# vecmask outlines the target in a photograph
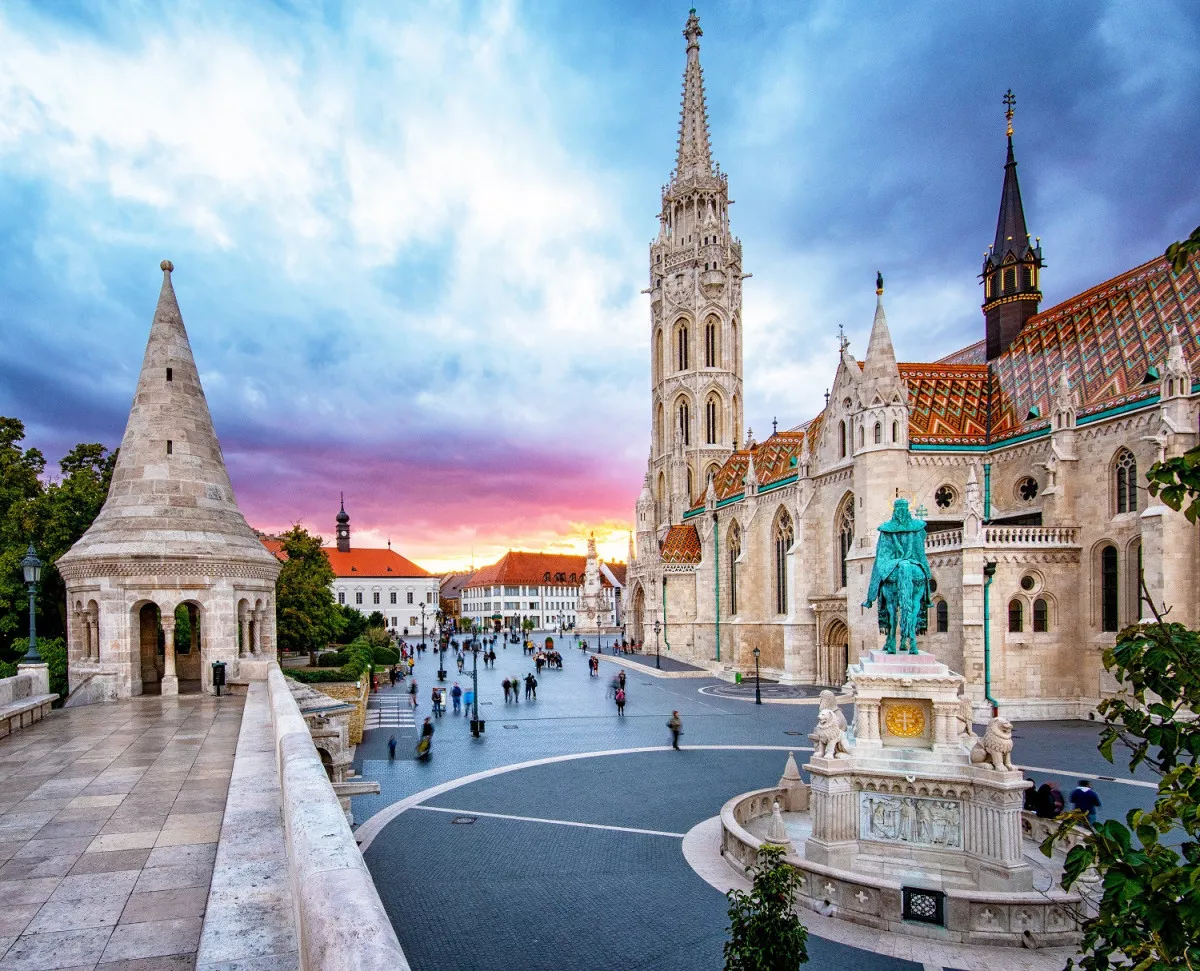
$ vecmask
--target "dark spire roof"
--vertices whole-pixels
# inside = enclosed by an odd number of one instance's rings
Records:
[[[1007,141],[1007,154],[1002,194],[995,239],[989,261],[999,265],[1010,250],[1018,260],[1031,250],[1017,173],[1011,133]]]
[[[344,506],[344,494],[340,496],[341,502],[341,507],[339,512],[336,517],[336,521],[341,524],[348,523],[350,518],[346,512]]]

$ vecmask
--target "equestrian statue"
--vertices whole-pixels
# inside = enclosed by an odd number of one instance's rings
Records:
[[[930,606],[930,569],[925,551],[926,523],[911,517],[907,499],[895,499],[891,519],[878,527],[880,533],[867,598],[863,606],[870,609],[877,599],[879,632],[886,634],[885,651],[894,655],[898,650],[914,654],[919,653],[916,636],[927,632],[927,613]]]

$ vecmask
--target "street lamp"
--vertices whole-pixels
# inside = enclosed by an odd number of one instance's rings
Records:
[[[654,625],[654,629],[656,644],[656,669],[660,668],[660,646],[659,637],[661,629],[660,621],[656,618]]]
[[[479,651],[478,644],[474,644],[472,651],[473,660],[472,683],[472,703],[471,734],[476,738],[480,737],[480,733],[481,727],[479,719],[478,704],[478,671],[477,671]]]
[[[25,582],[28,586],[29,616],[29,629],[28,650],[23,660],[28,663],[42,663],[42,659],[37,649],[36,625],[35,616],[35,598],[41,575],[42,561],[38,558],[31,541],[26,555],[21,562]]]
[[[755,702],[758,706],[762,704],[760,685],[759,663],[760,651],[757,647],[753,649],[753,655],[755,660],[756,676]]]

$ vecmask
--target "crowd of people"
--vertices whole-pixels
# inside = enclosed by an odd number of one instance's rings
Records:
[[[1024,809],[1034,813],[1040,818],[1051,819],[1058,818],[1065,810],[1067,801],[1057,784],[1052,780],[1047,780],[1039,787],[1031,777],[1031,787],[1025,792]],[[1084,813],[1089,823],[1094,825],[1097,820],[1097,811],[1101,806],[1100,798],[1088,780],[1080,779],[1068,798],[1073,810]]]

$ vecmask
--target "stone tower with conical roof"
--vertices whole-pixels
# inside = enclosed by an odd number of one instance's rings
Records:
[[[134,397],[106,502],[90,529],[56,563],[67,587],[70,687],[75,704],[152,692],[178,693],[180,679],[212,692],[211,662],[226,661],[228,677],[255,677],[275,650],[274,584],[281,565],[264,547],[237,505],[171,282],[172,263],[162,261],[163,281]],[[186,641],[175,636],[186,617]]]
[[[659,527],[678,520],[681,510],[703,495],[708,477],[725,461],[742,435],[742,246],[730,231],[727,177],[712,160],[699,40],[703,34],[694,8],[685,24],[686,54],[676,166],[663,190],[658,238],[651,244],[649,264],[652,319],[652,430],[651,479]],[[683,463],[676,462],[676,441],[682,446]]]

